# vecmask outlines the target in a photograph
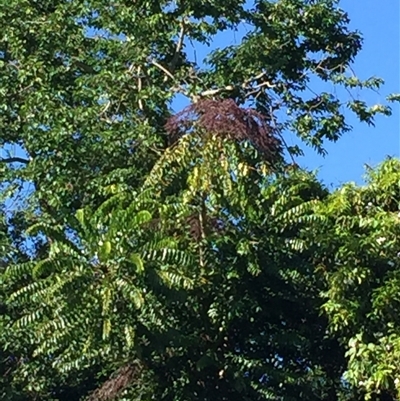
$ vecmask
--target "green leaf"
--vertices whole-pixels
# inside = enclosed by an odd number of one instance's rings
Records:
[[[135,264],[137,271],[139,274],[144,272],[144,264],[142,258],[137,254],[133,254],[130,256],[130,260]]]

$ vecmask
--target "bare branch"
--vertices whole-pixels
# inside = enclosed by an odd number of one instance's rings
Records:
[[[99,114],[99,116],[101,116],[105,114],[111,105],[111,101],[108,101],[103,109]]]
[[[18,93],[20,94],[28,90],[33,87],[33,84],[29,84],[29,85],[21,89],[20,89]]]
[[[19,66],[17,61],[8,61],[8,64],[17,69],[18,71],[20,68],[20,66]]]
[[[228,85],[224,87],[206,90],[196,95],[189,95],[187,91],[179,85],[174,86],[172,90],[177,93],[181,93],[191,98],[194,104],[201,98],[210,96],[214,96],[223,92],[231,92],[240,87],[245,90],[251,90],[250,93],[245,95],[245,97],[248,97],[255,93],[260,92],[263,87],[273,88],[276,86],[267,81],[262,82],[255,86],[251,86],[251,83],[258,80],[267,74],[266,72],[262,72],[254,77],[250,78],[246,80],[240,85]],[[165,82],[169,79],[175,80],[174,75],[166,68],[154,60],[151,60],[151,63],[161,70],[165,74],[164,81]],[[178,42],[178,47],[183,45]],[[184,33],[180,36],[183,38]]]
[[[133,71],[135,67],[135,64],[133,63],[131,63],[128,69],[128,73],[131,74]]]
[[[185,29],[186,27],[184,19],[183,19],[180,24],[181,28],[177,44],[176,49],[174,55],[170,64],[170,70],[173,71],[174,71],[179,57],[179,54],[183,46],[183,43],[185,35]]]
[[[244,81],[240,86],[243,90],[252,90],[251,92],[245,95],[245,97],[248,97],[255,93],[259,92],[261,88],[266,87],[273,88],[276,86],[267,81],[262,82],[255,86],[251,86],[251,83],[260,79],[266,75],[266,72],[262,72],[254,77],[252,77]],[[239,86],[230,85],[220,88],[208,90],[201,92],[200,97],[211,96],[227,91],[231,91],[235,90]]]
[[[186,93],[188,92],[179,85],[174,85],[171,89],[172,92],[176,93],[180,93],[186,96],[190,96]]]
[[[274,85],[273,85],[269,82],[265,81],[267,82],[263,82],[253,87],[251,91],[246,94],[245,93],[245,98],[249,97],[255,94],[260,94],[263,87],[273,88],[276,86]],[[257,95],[256,97],[258,97]]]
[[[250,83],[257,80],[261,79],[262,77],[266,75],[266,72],[261,72],[261,73],[254,77],[252,77],[244,81],[242,85],[242,88],[247,88]]]
[[[280,139],[283,145],[286,149],[287,150],[292,161],[293,165],[297,165],[296,161],[293,155],[289,150],[290,148],[285,139],[282,135],[276,123],[276,120],[273,111],[273,110],[270,106],[270,113],[271,123],[275,133]]]
[[[137,67],[137,81],[138,95],[141,91],[143,86],[142,83],[142,78],[141,74],[142,70],[142,68],[139,64]],[[132,75],[133,71],[135,68],[136,67],[134,63],[131,63],[128,69],[128,73]],[[143,103],[142,99],[139,98],[138,101],[139,109],[143,111],[144,107],[143,108]],[[135,79],[136,77],[135,75],[134,75],[133,76]]]
[[[173,80],[175,80],[175,78],[171,72],[160,64],[154,60],[150,60],[152,61],[150,62],[166,74],[166,77],[164,79],[165,82],[168,78],[168,77],[172,79]]]
[[[29,164],[30,160],[24,159],[25,158],[15,157],[12,157],[8,158],[0,159],[0,163],[16,163],[14,162],[25,164]]]
[[[140,93],[142,89],[141,69],[141,66],[138,66],[137,73],[138,71],[138,94],[140,97]],[[143,103],[141,98],[138,99],[139,109],[143,111]]]
[[[276,85],[269,83],[271,82],[265,81],[259,84],[254,87],[255,89],[259,89],[266,86],[269,88],[273,88],[277,86]]]
[[[209,96],[213,96],[222,92],[228,91],[232,91],[236,88],[232,85],[228,85],[228,86],[220,88],[207,90],[200,93],[200,96],[203,97]]]

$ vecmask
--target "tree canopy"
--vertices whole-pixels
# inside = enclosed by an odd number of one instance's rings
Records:
[[[2,193],[0,303],[1,400],[163,400],[167,401],[214,400],[394,400],[400,397],[398,303],[400,165],[397,159],[387,159],[378,169],[368,172],[366,186],[348,184],[332,192],[295,163],[303,148],[286,145],[291,134],[323,154],[326,141],[336,141],[351,128],[346,119],[345,107],[362,121],[372,125],[376,114],[391,115],[389,104],[369,105],[352,93],[353,89],[378,89],[384,81],[374,77],[361,82],[350,68],[362,45],[361,33],[350,30],[348,16],[334,0],[224,1],[54,1],[14,0],[0,6],[0,20],[4,28],[0,36],[0,124]],[[243,25],[248,31],[234,44],[214,49],[213,40],[222,32],[239,32]],[[315,89],[320,81],[345,90],[349,98]],[[205,60],[197,60],[196,47],[209,48]],[[178,97],[185,96],[188,106],[175,111]]]

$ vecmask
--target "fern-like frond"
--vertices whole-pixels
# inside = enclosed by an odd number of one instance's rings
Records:
[[[175,146],[168,148],[154,166],[147,178],[144,184],[144,189],[153,188],[158,188],[161,182],[164,187],[172,180],[167,180],[165,172],[167,168],[171,177],[171,173],[177,174],[185,167],[189,166],[193,156],[190,150],[193,145],[193,141],[194,139],[192,135],[188,135],[180,138]]]
[[[41,281],[35,281],[25,286],[24,286],[11,294],[9,298],[9,302],[20,301],[18,302],[23,302],[29,300],[30,297],[40,290],[47,288],[48,284],[45,280]]]
[[[136,287],[134,286],[130,280],[126,279],[119,278],[115,280],[115,284],[116,286],[121,292],[125,297],[126,300],[132,302],[134,305],[136,309],[141,309],[144,303],[144,298],[141,291]]]
[[[7,267],[4,274],[4,279],[6,280],[12,278],[16,278],[21,277],[26,274],[31,274],[34,267],[37,262],[35,261],[27,261],[29,262],[22,263],[12,264],[8,266]]]
[[[15,321],[14,326],[18,328],[22,328],[32,324],[38,321],[43,317],[44,313],[45,313],[44,308],[39,308]]]
[[[156,249],[143,252],[143,258],[149,261],[156,262],[160,262],[166,264],[176,265],[183,266],[189,266],[196,262],[195,261],[193,254],[176,249],[170,248],[162,248],[160,249]]]
[[[179,272],[172,269],[166,270],[158,270],[157,273],[160,278],[161,278],[162,282],[170,288],[181,288],[189,290],[194,288],[196,283],[195,280]]]
[[[33,266],[32,273],[33,278],[36,279],[42,276],[50,273],[54,273],[59,271],[62,269],[62,265],[58,260],[54,260],[54,259],[50,257],[39,261]]]
[[[135,332],[134,328],[130,325],[125,325],[124,330],[126,344],[128,348],[128,349],[132,348],[135,342]]]

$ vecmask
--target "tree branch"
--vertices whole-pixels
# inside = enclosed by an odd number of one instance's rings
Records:
[[[243,90],[252,90],[244,97],[248,97],[255,93],[259,92],[263,87],[273,88],[276,86],[267,81],[264,81],[252,87],[251,84],[252,82],[257,81],[266,75],[266,72],[262,72],[255,76],[244,81],[240,86]],[[220,88],[207,90],[200,93],[200,97],[211,96],[227,91],[232,91],[239,87],[239,85],[236,86],[232,85],[227,85],[227,86]]]
[[[138,92],[139,100],[138,98],[139,109],[143,111],[144,108],[143,105],[142,99],[140,97],[140,93],[142,89],[141,69],[141,66],[138,66],[137,70],[138,78]]]
[[[136,363],[128,364],[123,366],[115,372],[98,388],[89,396],[88,401],[110,401],[115,399],[139,377],[143,367],[137,361]]]
[[[111,105],[111,101],[109,99],[106,104],[99,114],[99,117],[105,114]]]
[[[183,19],[180,24],[181,28],[175,52],[170,64],[170,70],[173,72],[175,69],[177,62],[178,62],[179,54],[183,46],[183,43],[185,35],[185,29],[186,27],[185,22]]]
[[[0,159],[0,163],[12,163],[16,162],[24,164],[29,164],[30,160],[24,159],[25,158],[15,157],[12,157],[8,158]]]
[[[154,60],[150,60],[152,61],[150,62],[166,74],[166,78],[168,77],[172,79],[173,80],[175,80],[175,78],[171,72],[166,68],[164,67],[160,64]],[[165,80],[167,79],[163,79]]]
[[[245,80],[241,85],[228,85],[224,87],[213,89],[206,90],[196,95],[191,96],[179,85],[175,86],[172,90],[183,94],[191,98],[191,99],[195,104],[201,97],[213,96],[223,92],[229,91],[229,92],[233,91],[238,88],[242,88],[244,90],[250,90],[250,93],[245,94],[245,98],[250,96],[261,91],[263,87],[273,88],[277,85],[272,84],[266,80],[254,86],[251,86],[251,83],[260,79],[266,75],[266,72],[262,72],[254,77]],[[175,78],[171,71],[166,68],[154,60],[150,60],[150,62],[165,74],[164,81],[165,82],[169,79],[175,80]]]
[[[232,91],[236,88],[232,85],[228,85],[228,86],[220,88],[207,90],[200,93],[200,97],[212,96],[220,93],[226,91]]]

